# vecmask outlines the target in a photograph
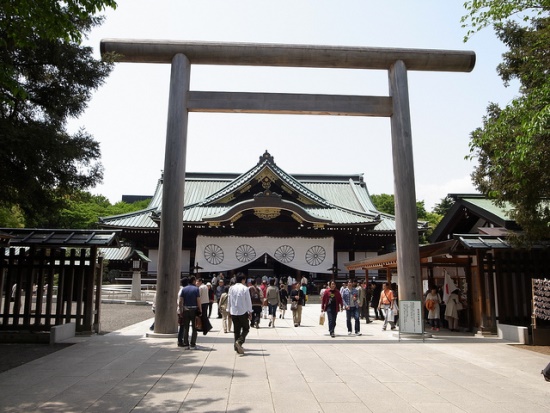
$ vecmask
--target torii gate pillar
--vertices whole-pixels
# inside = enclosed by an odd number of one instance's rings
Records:
[[[412,136],[408,90],[407,71],[403,61],[398,61],[389,68],[390,97],[392,97],[393,111],[391,118],[392,149],[394,182],[394,196],[396,219],[396,231],[397,263],[399,294],[400,300],[422,300],[421,276],[418,237],[416,200],[414,174]]]
[[[181,271],[182,243],[183,230],[182,221],[182,213],[184,205],[184,191],[186,156],[188,117],[187,102],[190,83],[190,63],[186,56],[180,53],[173,57],[171,67],[167,128],[163,182],[162,207],[160,230],[155,319],[155,333],[173,333],[177,331],[177,324],[175,320],[177,312],[177,295]]]

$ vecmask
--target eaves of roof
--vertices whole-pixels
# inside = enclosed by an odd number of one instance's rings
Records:
[[[117,248],[120,246],[119,242],[120,230],[92,230],[70,229],[42,229],[20,228],[16,229],[10,228],[5,228],[0,230],[11,236],[10,242],[10,246],[35,246],[58,247],[78,247],[82,248],[99,247],[113,247]]]
[[[347,270],[370,269],[378,269],[397,265],[397,252],[391,252],[391,253],[380,255],[375,257],[358,260],[350,262],[344,264]],[[449,254],[455,247],[458,241],[452,240],[445,241],[426,245],[419,246],[419,258],[421,259],[429,257],[434,257]]]
[[[485,221],[497,227],[517,229],[516,223],[507,216],[511,208],[510,206],[503,208],[497,207],[494,202],[480,195],[454,195],[456,201],[434,230],[429,240],[433,242],[438,241],[452,233],[465,210]]]
[[[153,213],[157,211],[156,207],[147,209],[126,214],[108,217],[101,217],[99,223],[100,226],[104,228],[151,228],[151,229],[159,227],[151,218]]]

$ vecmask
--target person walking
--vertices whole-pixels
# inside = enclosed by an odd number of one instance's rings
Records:
[[[294,283],[292,289],[290,293],[291,303],[291,308],[293,316],[294,327],[298,327],[301,323],[302,307],[305,302],[305,296],[298,283]]]
[[[206,335],[212,328],[208,315],[208,311],[210,299],[208,286],[204,282],[202,277],[197,278],[195,283],[199,290],[200,295],[201,307],[201,313],[202,329],[203,335]]]
[[[227,307],[233,322],[234,332],[234,348],[237,353],[244,356],[244,350],[243,345],[250,329],[249,322],[252,317],[252,304],[249,289],[245,286],[246,279],[244,274],[238,273],[236,276],[236,283],[230,287],[228,294]]]
[[[287,309],[288,301],[289,294],[286,285],[283,283],[280,284],[279,297],[279,307],[281,314],[280,312],[279,318],[285,319],[285,313]]]
[[[250,327],[254,327],[258,329],[260,328],[261,313],[262,313],[263,298],[261,290],[256,286],[256,281],[253,277],[250,281],[249,291],[251,299],[252,305],[253,314],[250,323]]]
[[[388,322],[390,325],[392,331],[396,328],[394,320],[394,312],[393,308],[395,300],[394,294],[391,288],[391,283],[387,282],[383,284],[383,289],[380,295],[380,298],[378,306],[378,310],[384,309],[384,322],[382,330],[386,330]]]
[[[178,346],[188,349],[192,348],[196,348],[197,332],[195,321],[195,316],[201,316],[201,304],[199,288],[195,284],[195,277],[190,278],[184,277],[182,281],[182,287],[178,302],[179,317]],[[191,326],[191,343],[189,343],[189,334],[190,324]]]
[[[225,285],[225,283],[223,279],[218,279],[218,283],[215,290],[215,298],[218,305],[217,312],[218,310],[218,318],[222,318],[222,314],[221,307],[219,304],[221,296],[225,291],[227,289]]]
[[[208,318],[210,318],[212,313],[213,305],[213,304],[215,301],[215,291],[213,288],[211,283],[209,282],[205,285],[207,285],[209,301],[208,302]]]
[[[428,311],[428,321],[432,327],[432,331],[440,331],[440,306],[441,300],[437,291],[437,287],[434,286],[426,296],[425,302],[425,306]]]
[[[321,307],[321,311],[327,313],[329,333],[333,339],[335,336],[336,319],[339,311],[342,311],[343,307],[343,303],[342,298],[340,292],[336,288],[336,284],[333,280],[329,284],[329,288],[325,290],[322,298]]]
[[[379,302],[382,289],[379,284],[373,283],[370,285],[372,294],[370,305],[373,309],[375,314],[375,320],[383,320],[384,318],[381,311],[378,307]]]
[[[349,279],[347,288],[344,289],[342,297],[343,304],[346,311],[346,322],[348,331],[348,335],[352,335],[352,325],[351,320],[354,319],[354,327],[356,336],[361,336],[360,328],[359,305],[359,296],[360,292],[357,288],[355,282]]]
[[[265,319],[269,318],[268,317],[268,312],[267,295],[268,281],[263,279],[260,286],[260,290],[262,294],[262,317]]]
[[[222,325],[224,333],[227,333],[231,331],[232,321],[231,316],[227,310],[228,292],[229,288],[224,286],[224,290],[219,299],[218,304],[220,311],[222,315]]]
[[[446,303],[445,318],[448,323],[448,327],[450,331],[458,331],[458,326],[459,316],[458,312],[463,306],[462,302],[460,298],[460,289],[454,289],[449,296]]]
[[[266,297],[268,308],[268,313],[270,318],[269,327],[275,327],[276,312],[279,304],[279,291],[275,284],[275,278],[271,278],[269,282],[269,286],[266,291]]]

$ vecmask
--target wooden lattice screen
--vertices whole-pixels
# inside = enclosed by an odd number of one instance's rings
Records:
[[[0,331],[49,331],[52,326],[75,322],[77,332],[92,332],[94,301],[94,276],[97,270],[97,248],[30,248],[0,248],[0,285],[2,293],[0,311]]]

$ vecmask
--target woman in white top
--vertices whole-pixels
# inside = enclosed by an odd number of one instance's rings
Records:
[[[433,331],[440,331],[440,305],[441,301],[438,293],[437,292],[437,288],[433,287],[427,295],[426,294],[425,305],[428,310],[428,319],[432,327]]]
[[[461,300],[459,296],[460,290],[456,289],[450,295],[447,300],[446,305],[445,317],[448,322],[450,331],[458,331],[458,320],[459,316],[457,311],[462,308],[462,304]]]

